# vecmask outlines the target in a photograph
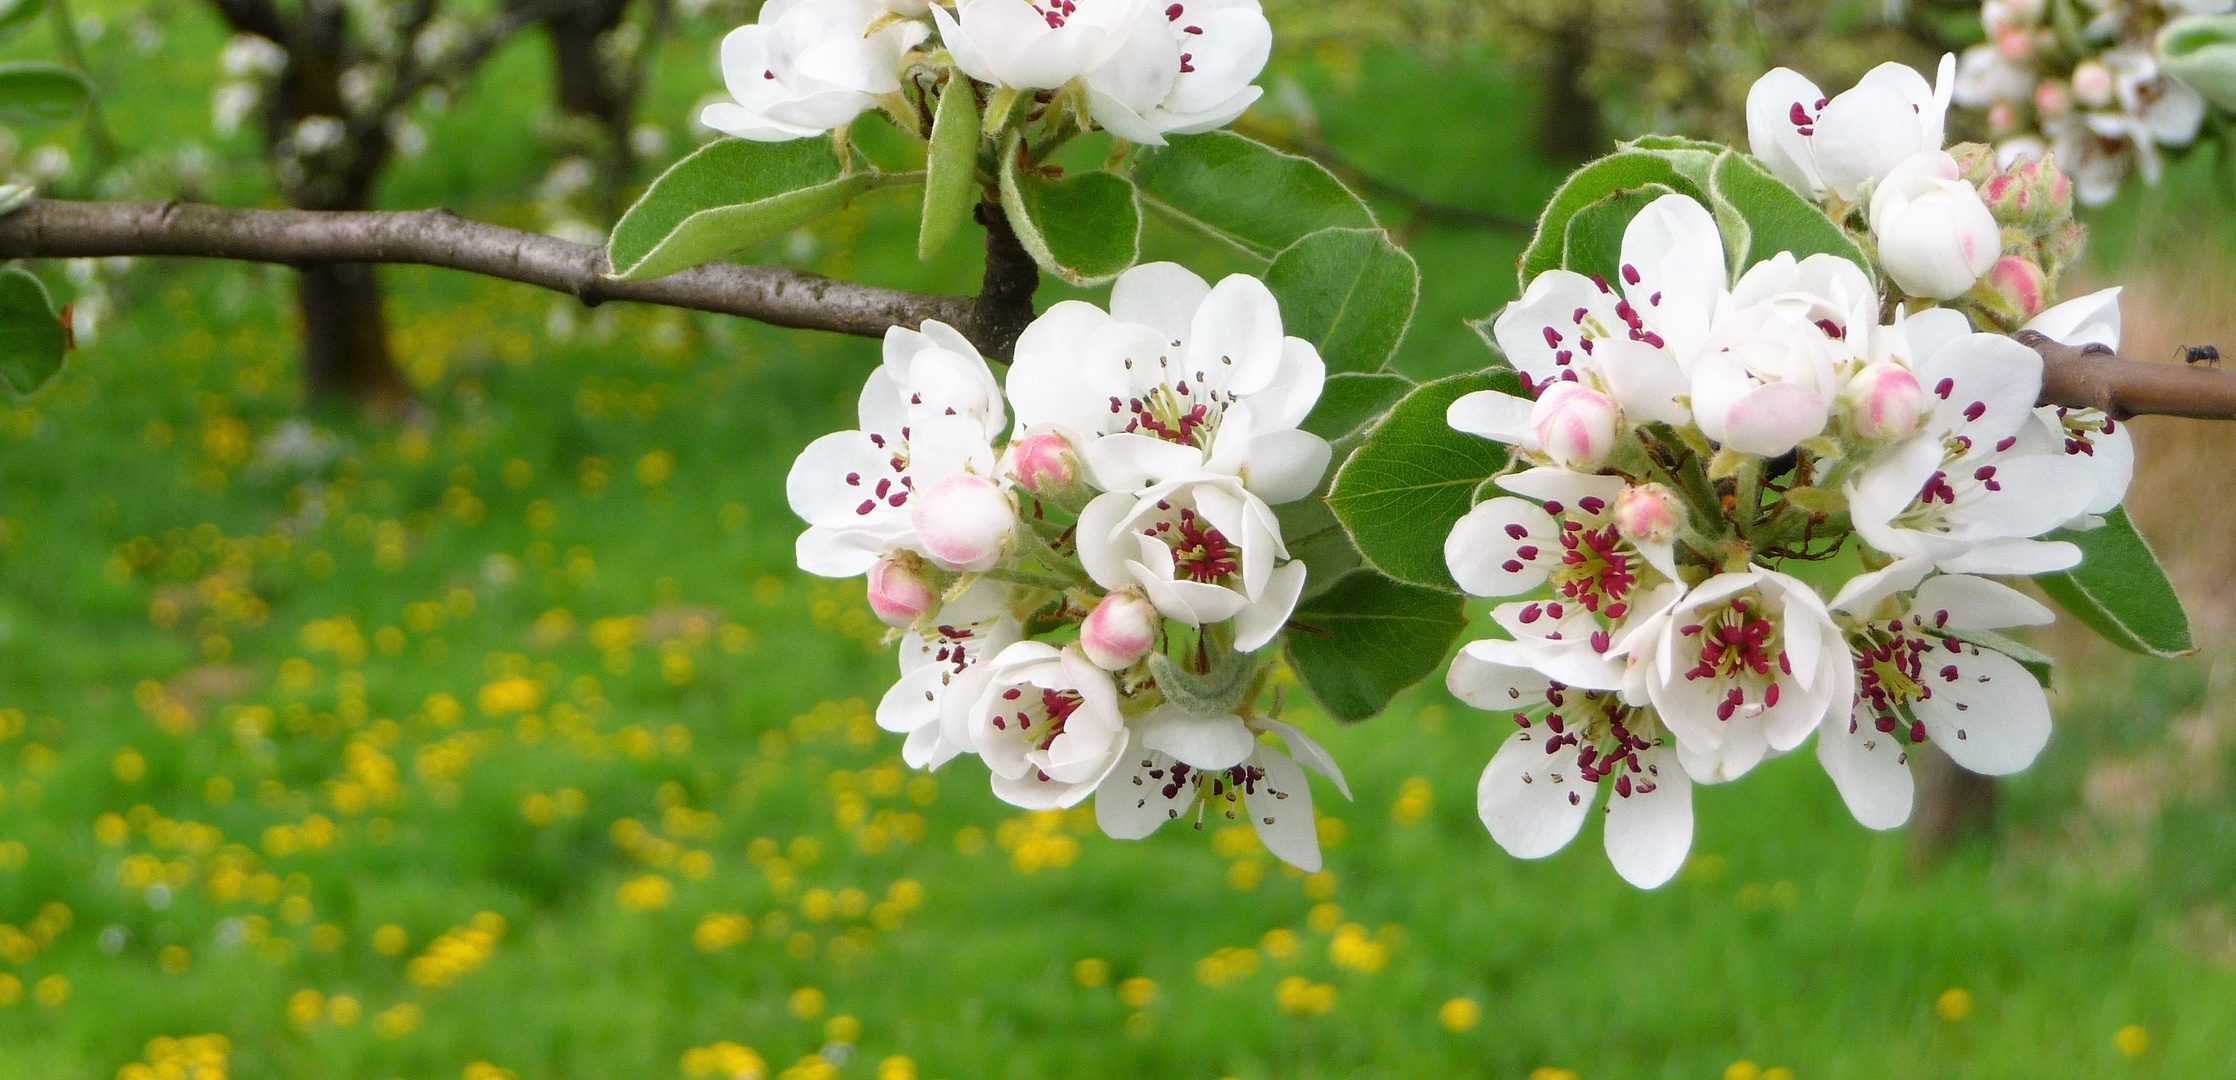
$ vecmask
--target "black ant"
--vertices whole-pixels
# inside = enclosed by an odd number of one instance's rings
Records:
[[[2185,363],[2193,365],[2203,363],[2215,368],[2219,367],[2221,356],[2217,347],[2209,345],[2178,347],[2176,351]]]

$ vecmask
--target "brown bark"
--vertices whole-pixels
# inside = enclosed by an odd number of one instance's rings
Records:
[[[325,263],[301,267],[298,276],[298,305],[302,320],[306,386],[313,397],[347,399],[385,413],[401,409],[411,400],[411,390],[390,352],[382,295],[374,266],[362,263]]]

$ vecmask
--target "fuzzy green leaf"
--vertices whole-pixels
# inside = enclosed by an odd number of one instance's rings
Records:
[[[1021,244],[1042,268],[1073,285],[1093,285],[1113,279],[1136,262],[1140,247],[1141,215],[1135,186],[1125,178],[1109,172],[1096,171],[1055,178],[1019,166],[1014,136],[1003,152],[1000,179],[1002,203]]]
[[[1300,602],[1286,636],[1290,667],[1330,715],[1348,724],[1380,714],[1397,694],[1436,671],[1467,624],[1461,598],[1440,591],[1393,581],[1368,569],[1348,573],[1316,596]]]
[[[974,83],[959,76],[950,81],[939,101],[928,150],[927,174],[918,249],[919,258],[930,259],[945,249],[967,222],[982,193],[977,174],[982,122]]]
[[[1621,247],[1624,234],[1633,218],[1655,200],[1675,191],[1666,185],[1651,184],[1642,188],[1615,193],[1579,211],[1567,224],[1561,267],[1570,271],[1590,275],[1612,282],[1620,280]]]
[[[45,286],[37,277],[22,268],[12,267],[0,271],[0,376],[17,396],[29,396],[48,383],[62,368],[68,348],[68,334],[57,315]]]
[[[1262,259],[1270,259],[1308,235],[1326,228],[1374,228],[1378,223],[1366,204],[1316,161],[1285,153],[1227,130],[1172,138],[1166,147],[1143,149],[1137,157],[1131,176],[1151,207]]]
[[[1859,246],[1812,201],[1773,176],[1760,163],[1746,155],[1731,151],[1716,163],[1713,182],[1714,196],[1746,222],[1749,234],[1744,256],[1732,260],[1731,271],[1735,278],[1751,266],[1783,252],[1791,252],[1798,259],[1825,252],[1853,261],[1874,281],[1875,272]]]
[[[1267,285],[1279,301],[1287,331],[1317,346],[1329,372],[1373,373],[1384,368],[1403,340],[1419,299],[1420,275],[1416,261],[1379,229],[1326,229],[1308,235],[1280,253],[1264,278]]]
[[[735,138],[718,140],[683,159],[658,178],[616,225],[607,249],[614,276],[627,280],[655,279],[721,258],[821,218],[886,179],[870,173],[846,174],[829,142],[815,138],[770,144]]]
[[[1422,385],[1397,404],[1341,466],[1327,499],[1369,565],[1399,582],[1454,592],[1458,591],[1444,560],[1444,543],[1454,524],[1472,508],[1477,487],[1506,468],[1509,458],[1504,445],[1452,429],[1444,420],[1449,404],[1468,393],[1489,389],[1519,396],[1525,394],[1517,374],[1501,369],[1447,378]]]
[[[71,68],[45,63],[0,63],[0,124],[40,124],[64,122],[75,118],[92,98],[94,89],[87,77]]]
[[[1340,373],[1328,377],[1316,406],[1300,427],[1333,443],[1358,433],[1378,420],[1416,384],[1404,376],[1388,372],[1374,373]]]
[[[2100,528],[2084,531],[2058,530],[2046,538],[2076,543],[2085,555],[2081,564],[2071,570],[2038,576],[2035,580],[2056,603],[2113,644],[2129,651],[2163,657],[2186,655],[2196,650],[2187,616],[2178,596],[2149,545],[2134,528],[2124,508],[2114,508]]]
[[[1540,218],[1535,236],[1521,261],[1521,285],[1525,288],[1540,272],[1561,267],[1569,222],[1580,212],[1618,192],[1637,190],[1657,184],[1707,202],[1701,188],[1677,170],[1669,159],[1657,153],[1625,151],[1595,160],[1579,169],[1556,192]]]

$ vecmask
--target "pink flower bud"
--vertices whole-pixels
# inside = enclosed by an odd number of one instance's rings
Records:
[[[2094,108],[2103,108],[2112,105],[2115,88],[2115,78],[2109,67],[2098,61],[2088,59],[2075,67],[2072,77],[2073,96],[2083,105]]]
[[[2034,224],[2057,223],[2070,218],[2072,207],[2072,191],[2070,179],[2052,158],[2036,158],[2021,162],[2012,168],[2011,173],[2030,189],[2032,207],[2036,216]]]
[[[1116,592],[1106,596],[1082,623],[1080,648],[1097,667],[1113,672],[1126,670],[1139,661],[1154,647],[1161,620],[1154,606],[1144,597],[1132,592]]]
[[[1627,488],[1617,496],[1614,511],[1614,521],[1620,535],[1634,542],[1666,543],[1676,536],[1680,522],[1680,503],[1674,491],[1657,482]]]
[[[2008,256],[1998,260],[1982,283],[1988,294],[1988,300],[2007,321],[2013,324],[2022,323],[2045,310],[2048,305],[2050,287],[2045,272],[2033,261],[2021,256]]]
[[[1613,452],[1620,413],[1616,403],[1607,395],[1576,382],[1555,382],[1542,392],[1529,419],[1543,452],[1560,466],[1585,470],[1598,466]]]
[[[2066,84],[2056,80],[2046,80],[2038,85],[2034,93],[2035,108],[2043,119],[2054,119],[2062,117],[2071,111],[2072,95]]]
[[[939,564],[953,570],[975,572],[990,569],[1002,556],[1016,523],[1015,509],[1006,493],[990,480],[966,472],[946,476],[918,495],[910,518],[924,550]]]
[[[2006,60],[2014,62],[2023,62],[2033,54],[2033,42],[2031,34],[2015,26],[2008,26],[1994,35],[1994,43],[1998,53]]]
[[[1991,131],[1999,135],[2011,132],[2019,126],[2020,116],[2015,106],[2002,102],[1992,105],[1988,112],[1988,122]]]
[[[1868,442],[1886,444],[1902,440],[1915,430],[1923,407],[1923,391],[1916,379],[1905,367],[1892,362],[1883,361],[1869,364],[1852,379],[1842,396],[1850,422],[1857,435]]]
[[[1946,151],[1957,164],[1959,178],[1976,186],[1984,184],[2000,173],[1996,149],[1985,143],[1966,142],[1952,145]]]
[[[868,601],[878,618],[888,626],[904,629],[937,607],[939,600],[938,592],[927,578],[924,567],[914,554],[904,551],[887,556],[872,567],[867,576]]]
[[[1080,468],[1079,458],[1067,440],[1059,434],[1041,433],[1025,438],[1011,446],[1010,473],[1020,487],[1040,498],[1060,502],[1077,491]]]

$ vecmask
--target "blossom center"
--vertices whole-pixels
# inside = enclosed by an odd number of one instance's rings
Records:
[[[1564,520],[1560,540],[1563,550],[1560,564],[1551,573],[1552,580],[1563,595],[1574,600],[1590,611],[1618,619],[1623,616],[1625,599],[1638,580],[1634,554],[1626,550],[1625,542],[1612,524],[1593,530],[1574,520]]]
[[[994,715],[992,722],[996,730],[1009,731],[1013,724],[1017,732],[1027,738],[1034,748],[1045,751],[1063,734],[1067,720],[1085,701],[1077,691],[1046,688],[1011,687],[1001,695],[1016,711]]]
[[[908,449],[909,428],[903,427],[897,440],[878,433],[868,433],[873,445],[891,452],[884,464],[892,475],[882,476],[850,472],[842,478],[847,487],[858,489],[866,498],[854,508],[857,516],[868,516],[883,506],[899,509],[905,506],[914,490],[910,469],[911,461]]]
[[[1111,399],[1114,413],[1122,408],[1132,414],[1125,428],[1127,432],[1146,434],[1170,443],[1200,449],[1208,447],[1222,411],[1212,408],[1219,403],[1216,391],[1206,391],[1207,400],[1198,400],[1195,390],[1205,390],[1200,384],[1193,390],[1185,378],[1173,384],[1160,384],[1138,396],[1127,400]]]
[[[1688,681],[1707,679],[1728,685],[1728,692],[1717,708],[1718,719],[1728,721],[1736,715],[1756,715],[1777,705],[1780,694],[1780,676],[1791,674],[1791,662],[1786,654],[1778,624],[1766,615],[1759,595],[1749,594],[1735,597],[1696,622],[1683,626],[1680,633],[1695,640],[1700,651],[1697,664],[1684,674]]]
[[[1661,735],[1659,720],[1650,712],[1623,704],[1617,692],[1575,689],[1557,683],[1550,684],[1542,702],[1529,702],[1512,714],[1515,722],[1526,731],[1542,726],[1544,752],[1551,756],[1566,746],[1578,746],[1578,774],[1587,784],[1611,778],[1618,798],[1649,794],[1659,786],[1658,768],[1640,760],[1640,753],[1656,747]],[[1585,795],[1573,789],[1567,795],[1571,805],[1579,804]],[[1536,783],[1534,774],[1524,774],[1523,783]]]
[[[1213,583],[1240,572],[1240,549],[1193,509],[1182,508],[1175,518],[1161,521],[1144,530],[1144,535],[1163,541],[1171,548],[1176,570],[1181,576],[1200,583]],[[1169,509],[1169,504],[1159,503],[1160,508]]]
[[[1077,10],[1077,3],[1073,0],[1026,0],[1036,12],[1040,13],[1051,29],[1060,29]]]

